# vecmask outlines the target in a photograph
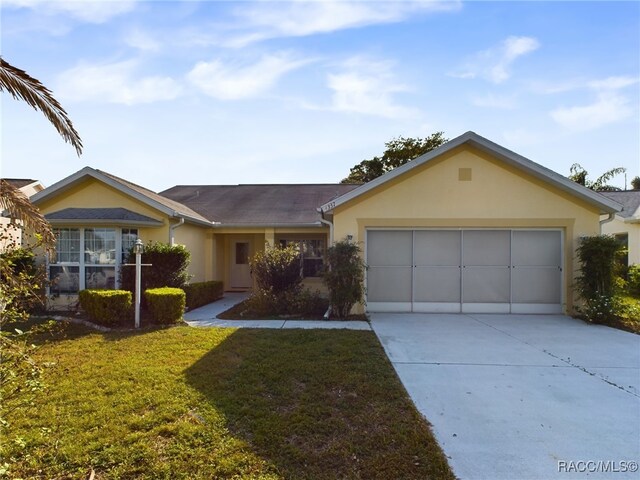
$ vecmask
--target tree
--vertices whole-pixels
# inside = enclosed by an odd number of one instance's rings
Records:
[[[366,267],[361,256],[360,246],[345,239],[334,244],[327,252],[327,267],[323,275],[323,279],[329,291],[331,314],[340,319],[346,319],[355,304],[362,301],[364,294],[364,272]]]
[[[79,157],[82,152],[82,141],[78,133],[75,129],[65,110],[53,96],[51,92],[38,80],[30,76],[24,71],[13,66],[0,57],[0,91],[7,91],[16,99],[24,101],[36,110],[40,110],[56,129],[63,139],[74,147]]]
[[[632,190],[640,190],[640,176],[635,176],[631,181]]]
[[[609,170],[604,173],[594,181],[590,181],[588,178],[588,173],[579,163],[574,163],[570,169],[569,179],[594,191],[620,191],[621,189],[617,187],[607,184],[614,177],[625,172],[626,168],[618,167]]]
[[[33,397],[42,387],[40,380],[41,367],[31,358],[33,347],[28,344],[22,331],[16,329],[12,332],[5,330],[6,323],[28,317],[25,300],[38,297],[40,285],[36,276],[29,268],[20,268],[18,259],[29,257],[35,248],[49,249],[54,245],[55,238],[50,225],[40,212],[23,193],[6,181],[0,179],[0,208],[10,220],[9,226],[0,233],[7,250],[0,258],[0,349],[2,356],[0,363],[0,428],[7,428],[6,414],[12,410],[29,405]],[[24,101],[35,109],[40,110],[53,125],[64,139],[74,147],[79,156],[82,151],[82,142],[65,111],[47,88],[34,78],[0,58],[0,91],[7,91],[16,99]],[[11,234],[17,226],[32,235],[35,240],[22,249],[28,251],[18,253],[19,247]]]
[[[341,181],[341,183],[366,183],[442,145],[449,140],[443,137],[444,132],[436,132],[424,138],[410,138],[400,137],[392,139],[385,144],[386,149],[381,157],[375,157],[369,160],[364,160],[350,169],[350,175]]]

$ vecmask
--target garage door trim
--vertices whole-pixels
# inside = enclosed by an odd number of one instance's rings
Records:
[[[411,267],[410,280],[410,296],[399,301],[388,301],[368,302],[370,290],[370,269],[366,271],[365,279],[367,287],[367,310],[379,312],[487,313],[527,313],[550,314],[562,313],[562,307],[565,302],[564,253],[564,232],[562,228],[492,228],[470,227],[451,228],[379,227],[365,228],[365,257],[369,263],[370,232],[381,231],[411,232],[411,260],[409,265],[406,258],[403,265],[376,266],[372,268],[392,268],[404,270],[403,278],[407,278],[407,269]],[[459,282],[459,301],[433,302],[422,302],[417,300],[416,287],[416,274],[418,269],[438,268],[443,269],[455,267],[452,265],[434,266],[416,264],[416,235],[423,231],[438,232],[460,232]],[[508,263],[504,259],[500,265],[466,265],[464,257],[464,238],[474,232],[509,232],[508,242],[509,256]],[[508,299],[504,298],[505,302],[483,303],[475,303],[465,302],[464,289],[465,274],[466,267],[477,272],[487,268],[501,277],[505,294],[508,287]],[[523,263],[518,265],[514,256],[514,236],[522,232],[557,232],[559,237],[548,236],[539,237],[553,242],[549,252],[554,257],[553,264],[528,266]],[[532,303],[526,302],[514,303],[514,292],[516,280],[513,276],[525,271],[532,268],[527,275],[548,277],[553,278],[554,292],[557,288],[558,303]],[[508,269],[508,285],[506,284],[504,274],[499,273],[502,268]],[[408,236],[404,235],[403,243],[407,246]],[[526,237],[520,236],[519,242],[525,242]],[[527,300],[520,293],[519,300]]]

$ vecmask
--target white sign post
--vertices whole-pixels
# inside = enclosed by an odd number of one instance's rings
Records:
[[[137,239],[134,246],[134,252],[136,257],[135,268],[135,280],[136,284],[135,291],[135,327],[136,329],[140,327],[140,314],[141,292],[141,255],[144,249],[142,241],[139,239]]]

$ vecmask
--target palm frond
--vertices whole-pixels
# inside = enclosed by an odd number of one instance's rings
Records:
[[[14,98],[23,100],[36,110],[40,110],[53,125],[66,142],[70,143],[75,149],[78,155],[81,155],[83,146],[81,138],[75,129],[65,110],[42,83],[29,75],[24,71],[13,66],[0,57],[0,91],[8,91]]]
[[[5,180],[0,179],[0,211],[16,225],[19,220],[19,227],[31,230],[39,235],[42,243],[45,245],[53,245],[55,242],[55,237],[49,223],[36,206],[32,204],[28,198],[18,189]]]
[[[614,177],[618,175],[626,172],[626,169],[622,167],[618,167],[610,170],[604,173],[593,182],[591,188],[597,191],[603,191],[609,187],[608,182],[610,180]]]

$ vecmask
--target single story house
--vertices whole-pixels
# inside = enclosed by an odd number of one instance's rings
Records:
[[[57,303],[73,299],[82,288],[117,288],[117,270],[123,267],[123,254],[137,238],[183,244],[191,251],[193,281],[222,280],[229,291],[252,288],[248,259],[266,244],[300,243],[301,251],[301,273],[310,288],[321,288],[319,274],[325,250],[334,240],[348,239],[361,245],[366,264],[366,303],[357,310],[377,311],[558,313],[571,311],[574,304],[573,280],[577,273],[574,251],[581,237],[600,234],[600,217],[621,211],[621,205],[470,131],[438,148],[364,185],[327,184],[315,185],[203,185],[175,186],[159,194],[110,174],[87,167],[31,197],[54,226],[58,235],[57,255],[48,263],[50,277],[56,281],[50,292]]]
[[[603,224],[602,233],[614,235],[621,243],[627,247],[627,256],[626,261],[627,265],[640,264],[640,190],[630,190],[632,191],[602,192],[603,195],[616,202],[622,205],[622,210],[616,213],[612,220]]]

